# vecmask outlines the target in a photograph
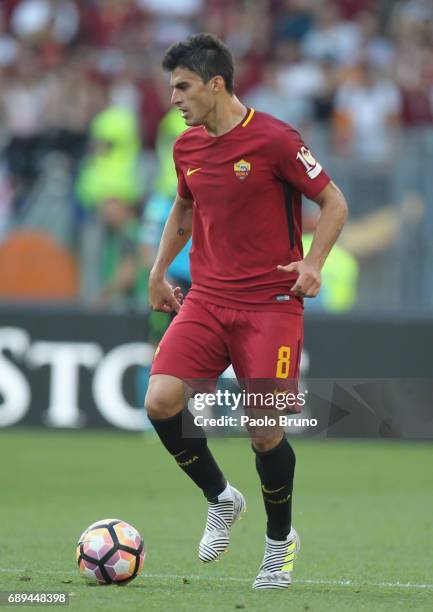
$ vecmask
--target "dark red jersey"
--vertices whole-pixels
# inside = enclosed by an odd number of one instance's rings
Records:
[[[244,120],[230,131],[219,137],[211,137],[202,126],[190,128],[177,139],[174,148],[174,158],[178,179],[178,192],[181,197],[194,200],[191,259],[192,295],[220,305],[240,309],[302,311],[302,301],[292,294],[291,290],[297,275],[277,271],[277,266],[302,259],[302,239],[301,194],[314,199],[331,180],[306,147],[297,131],[288,125],[267,114],[249,109]]]

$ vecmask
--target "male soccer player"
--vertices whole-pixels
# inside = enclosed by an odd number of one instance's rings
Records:
[[[346,219],[347,208],[343,195],[322,169],[294,129],[269,115],[244,106],[234,94],[233,60],[229,50],[217,37],[202,32],[168,48],[162,66],[171,73],[172,102],[179,110],[189,128],[177,140],[173,149],[178,181],[178,192],[164,230],[149,281],[150,305],[157,310],[179,312],[156,350],[145,404],[148,414],[161,441],[183,471],[201,488],[208,501],[208,516],[198,555],[203,562],[215,561],[228,547],[230,530],[246,506],[243,495],[228,483],[209,450],[204,432],[195,423],[186,407],[192,379],[216,379],[231,362],[238,378],[249,381],[260,379],[297,379],[303,334],[303,298],[316,296],[320,287],[322,266]],[[291,582],[293,561],[299,549],[299,538],[290,521],[295,457],[292,447],[280,430],[271,430],[267,435],[251,436],[267,517],[264,558],[252,588],[286,588]],[[165,278],[165,271],[192,234],[193,245],[190,256],[192,287],[183,304],[180,289],[171,287]],[[301,193],[317,202],[322,211],[310,249],[303,259],[301,240]]]

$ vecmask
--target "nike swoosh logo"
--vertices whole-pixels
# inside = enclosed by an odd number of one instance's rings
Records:
[[[188,168],[187,172],[187,176],[189,176],[199,171],[200,170],[202,169],[200,168]]]
[[[274,490],[270,490],[266,489],[264,485],[262,485],[262,491],[267,494],[271,494],[276,493],[282,490],[287,486],[285,485],[283,486]]]

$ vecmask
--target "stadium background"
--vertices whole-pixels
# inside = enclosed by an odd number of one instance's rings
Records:
[[[213,574],[196,567],[190,547],[200,530],[189,526],[168,545],[165,534],[177,532],[168,494],[159,490],[158,480],[171,483],[181,513],[196,513],[200,503],[149,434],[121,433],[119,429],[139,430],[146,425],[141,408],[151,356],[168,320],[147,311],[146,278],[176,186],[171,159],[171,145],[184,126],[170,109],[168,78],[160,70],[161,53],[172,42],[203,29],[222,36],[236,54],[236,93],[246,103],[297,126],[313,152],[343,190],[349,203],[350,219],[325,271],[321,298],[307,303],[304,373],[315,378],[430,379],[432,367],[433,271],[433,6],[430,0],[243,0],[1,0],[0,5],[0,428],[3,547],[0,553],[0,588],[75,590],[78,609],[107,607],[107,595],[80,588],[71,562],[74,540],[86,525],[107,514],[119,515],[141,529],[150,551],[145,581],[112,604],[139,610],[139,597],[146,596],[150,609],[206,609],[206,580],[220,580],[228,596],[218,609],[265,609],[249,593],[248,577],[260,558],[248,547]],[[427,610],[432,587],[425,544],[431,539],[431,447],[430,442],[298,440],[300,523],[306,533],[306,553],[292,600],[295,609],[399,609],[410,602],[413,609]],[[263,516],[246,441],[217,440],[216,451],[250,494],[251,521],[236,538],[260,541]],[[393,437],[432,438],[430,384],[423,396],[428,414],[417,422],[416,393],[394,398],[407,422]],[[171,269],[171,277],[184,286],[189,282],[186,251]],[[305,201],[305,242],[315,227],[316,206]],[[342,542],[330,567],[326,554],[337,532]],[[269,608],[284,609],[283,599],[272,598]],[[325,543],[325,551],[314,548],[318,539]],[[100,457],[97,467],[87,458]],[[56,536],[46,544],[48,530]],[[372,435],[368,427],[358,435]]]

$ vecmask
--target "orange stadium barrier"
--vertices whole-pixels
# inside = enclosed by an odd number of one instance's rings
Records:
[[[11,233],[0,247],[0,299],[45,301],[50,300],[74,300],[78,297],[79,287],[79,273],[77,264],[72,254],[60,245],[48,234],[32,230],[19,230]]]

